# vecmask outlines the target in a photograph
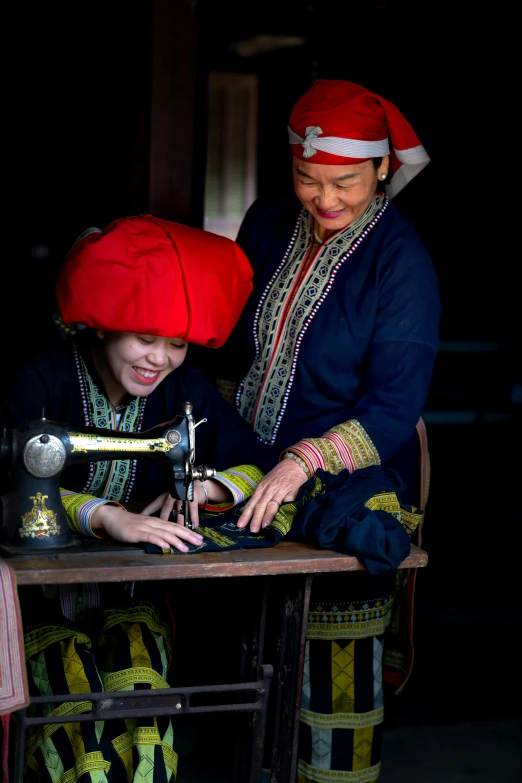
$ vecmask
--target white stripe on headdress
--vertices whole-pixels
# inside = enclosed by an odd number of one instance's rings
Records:
[[[343,138],[331,137],[317,138],[323,132],[319,126],[307,126],[305,133],[305,138],[300,137],[288,125],[289,144],[301,144],[304,150],[303,158],[311,158],[318,151],[324,152],[342,157],[355,158],[369,158],[380,157],[391,154],[388,138],[374,142]],[[402,165],[395,172],[392,176],[389,184],[385,186],[386,193],[391,198],[397,195],[431,160],[422,144],[418,146],[403,150],[394,149],[395,156]]]
[[[331,137],[317,138],[323,132],[319,126],[307,126],[305,133],[305,138],[300,137],[288,125],[289,144],[301,144],[304,150],[303,157],[308,158],[320,151],[344,157],[363,158],[381,157],[389,154],[390,150],[388,138],[373,142],[354,139]]]

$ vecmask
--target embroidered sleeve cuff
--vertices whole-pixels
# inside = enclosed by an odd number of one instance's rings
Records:
[[[302,460],[312,476],[319,468],[336,475],[346,468],[351,474],[354,470],[373,465],[381,465],[380,455],[367,432],[357,420],[350,420],[332,428],[319,438],[304,438],[282,454],[283,458],[292,453],[297,461]]]
[[[251,465],[240,465],[217,473],[213,479],[219,482],[229,490],[233,499],[228,503],[215,504],[211,503],[207,504],[207,509],[223,511],[232,508],[252,496],[259,482],[263,477],[263,472],[256,467]]]
[[[312,476],[319,468],[327,470],[321,451],[318,447],[318,442],[322,439],[313,439],[305,438],[295,444],[290,448],[285,450],[280,458],[291,458],[300,464],[308,475]],[[287,454],[292,456],[287,457]]]
[[[69,526],[73,532],[81,534],[89,537],[102,538],[106,536],[97,534],[91,529],[90,520],[94,511],[100,506],[108,503],[124,508],[118,503],[86,494],[71,492],[62,488],[60,489],[62,502],[66,515]]]
[[[353,419],[335,426],[324,435],[334,446],[344,467],[352,471],[373,465],[381,465],[381,459],[378,451],[369,434],[357,419]]]

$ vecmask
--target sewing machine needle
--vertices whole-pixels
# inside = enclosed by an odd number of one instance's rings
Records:
[[[184,525],[190,529],[193,529],[193,527],[190,516],[190,504],[189,500],[183,500],[183,513]]]

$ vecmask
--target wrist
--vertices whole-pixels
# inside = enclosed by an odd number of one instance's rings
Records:
[[[89,516],[89,526],[93,532],[96,531],[103,531],[105,522],[112,512],[108,509],[114,509],[116,508],[121,509],[125,508],[121,504],[111,501],[107,501],[97,506],[91,513]]]
[[[306,475],[307,480],[312,476],[312,472],[307,462],[300,456],[292,451],[288,450],[282,454],[281,460],[285,459],[292,460],[296,464],[303,470]]]
[[[206,487],[208,491],[208,497],[206,506],[208,510],[214,510],[218,508],[221,510],[223,506],[233,506],[237,501],[234,492],[233,486],[229,486],[224,483],[225,478],[221,473],[217,478],[213,478],[206,482]]]
[[[201,483],[200,487],[204,494],[204,498],[203,502],[198,503],[198,507],[204,510],[207,508],[209,501],[209,497],[207,488],[205,484]]]

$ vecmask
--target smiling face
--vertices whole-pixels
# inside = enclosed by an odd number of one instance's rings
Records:
[[[94,359],[96,367],[104,384],[110,401],[115,407],[121,404],[127,393],[133,396],[147,396],[174,370],[182,364],[186,356],[188,343],[179,338],[160,337],[126,332],[114,332],[97,330],[97,335],[100,339],[100,344],[95,348]]]
[[[297,197],[314,218],[316,231],[323,240],[349,225],[365,211],[376,192],[378,182],[383,180],[388,171],[389,159],[386,155],[382,160],[380,166],[376,169],[372,160],[367,160],[360,163],[345,165],[336,165],[316,164],[294,158],[292,163],[294,189]]]

